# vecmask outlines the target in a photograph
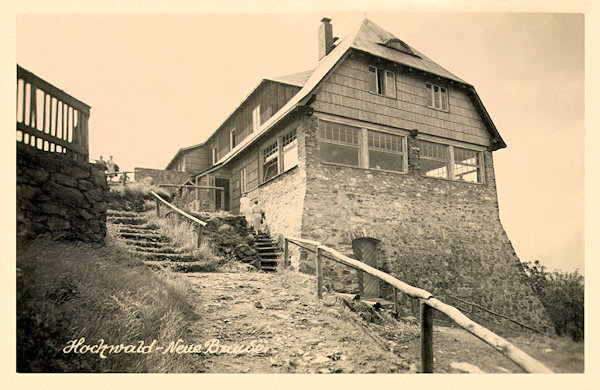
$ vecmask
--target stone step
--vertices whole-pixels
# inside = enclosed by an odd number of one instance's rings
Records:
[[[149,225],[150,226],[141,226],[137,227],[134,225],[130,226],[126,225],[126,227],[120,227],[119,229],[119,233],[136,233],[155,232],[161,230],[157,227]]]
[[[107,222],[109,223],[116,224],[137,225],[143,225],[147,224],[147,220],[145,218],[139,217],[122,217],[118,216],[120,217],[107,217]]]
[[[140,213],[130,211],[126,211],[114,210],[111,209],[107,210],[107,216],[112,217],[110,216],[127,217],[136,217],[140,216]]]
[[[157,233],[121,233],[118,235],[122,238],[126,239],[139,241],[158,242],[169,242],[168,238]]]
[[[194,262],[198,259],[190,253],[177,253],[155,252],[148,252],[136,250],[135,253],[146,260],[151,261],[164,261],[187,262]]]
[[[143,263],[152,267],[160,267],[170,269],[171,271],[188,273],[193,272],[205,272],[210,268],[207,261],[182,262],[164,261],[153,261],[143,260]]]
[[[134,245],[128,245],[130,248],[132,250],[144,253],[166,253],[185,254],[190,252],[170,246],[160,245],[162,246],[153,247]]]
[[[134,240],[127,239],[123,239],[124,243],[129,246],[139,247],[144,248],[170,248],[166,245],[169,243],[165,242],[158,242]]]

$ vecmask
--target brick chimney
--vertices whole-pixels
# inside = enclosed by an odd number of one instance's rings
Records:
[[[322,23],[319,28],[318,35],[318,59],[321,60],[325,56],[332,50],[334,41],[333,38],[332,26],[330,23],[331,19],[324,17],[321,21]]]

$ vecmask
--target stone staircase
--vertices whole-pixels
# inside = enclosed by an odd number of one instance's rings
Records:
[[[184,272],[194,272],[200,270],[206,265],[206,261],[198,261],[191,251],[186,251],[173,246],[169,238],[160,234],[158,227],[150,224],[142,214],[133,212],[108,210],[107,215],[107,224],[115,227],[117,239],[124,243],[126,247],[142,259],[144,263],[149,265],[167,267],[173,271]]]
[[[281,249],[275,241],[267,234],[264,233],[254,234],[255,239],[254,248],[260,258],[260,269],[267,272],[276,272],[278,267],[278,258],[280,257]]]

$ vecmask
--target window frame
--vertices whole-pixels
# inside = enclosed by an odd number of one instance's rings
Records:
[[[242,194],[246,192],[247,192],[247,174],[246,167],[245,167],[240,170],[240,193]]]
[[[358,135],[358,144],[355,145],[347,143],[324,139],[320,136],[320,131],[316,132],[319,143],[319,151],[322,143],[328,143],[336,145],[355,147],[358,149],[358,164],[354,165],[327,161],[323,161],[319,152],[319,157],[322,164],[348,167],[362,169],[371,171],[404,174],[408,174],[408,147],[407,142],[409,131],[394,130],[382,127],[370,125],[366,126],[362,123],[351,120],[342,120],[324,115],[317,116],[319,122],[323,121],[338,124],[355,127],[359,130]],[[368,142],[368,135],[370,131],[387,135],[395,136],[401,138],[401,152],[388,152],[391,154],[396,154],[402,157],[402,171],[398,171],[394,170],[373,168],[369,167],[369,151],[374,150],[388,153],[387,151],[381,150],[373,147],[369,147]]]
[[[234,127],[230,130],[229,135],[229,140],[230,150],[233,150],[234,147],[237,146],[236,139],[236,128]]]
[[[265,183],[286,172],[298,166],[298,159],[296,156],[296,163],[289,167],[284,166],[285,159],[284,157],[287,152],[294,148],[296,149],[296,155],[298,152],[298,142],[297,129],[295,128],[279,134],[275,139],[271,139],[268,143],[264,143],[260,150],[259,156],[260,166],[260,184]],[[276,167],[276,171],[274,175],[266,179],[265,178],[265,166],[274,166]],[[266,159],[265,154],[266,150],[273,147],[274,145],[275,152],[273,152],[274,157],[269,156],[268,162]],[[285,137],[287,142],[284,146],[284,141]],[[270,163],[275,160],[275,164]]]
[[[212,165],[216,165],[216,164],[218,160],[218,147],[216,146],[215,145],[212,149]]]
[[[373,94],[386,97],[395,99],[397,97],[396,88],[396,81],[395,72],[386,69],[375,67],[377,66],[369,65],[367,70],[369,77],[367,82],[368,84],[368,91]],[[392,81],[390,86],[388,80],[388,75],[392,75]],[[372,83],[372,77],[374,77],[374,86]],[[383,78],[383,83],[381,83],[381,78]],[[371,72],[373,68],[374,72]],[[392,94],[388,94],[389,91]]]
[[[447,147],[447,159],[443,161],[447,161],[448,171],[447,177],[442,177],[428,176],[422,171],[421,173],[422,177],[465,183],[476,184],[486,184],[485,155],[486,148],[480,146],[463,144],[459,142],[442,140],[432,137],[421,135],[420,134],[417,141],[423,141],[441,145]],[[476,164],[471,164],[459,163],[462,165],[477,167],[478,172],[479,181],[473,181],[456,179],[455,168],[457,164],[455,161],[455,148],[463,149],[476,152],[478,163]],[[425,159],[437,161],[442,161],[441,159],[424,157],[421,151],[420,156],[421,160]],[[419,142],[419,147],[422,152],[422,148]]]
[[[437,110],[445,112],[449,112],[449,92],[448,88],[430,82],[426,82],[426,88],[428,96],[426,101],[428,102],[427,107]],[[438,87],[439,92],[434,91]],[[439,107],[435,104],[439,101]]]
[[[257,104],[252,111],[252,133],[257,132],[260,127],[261,123],[260,112],[260,104]]]

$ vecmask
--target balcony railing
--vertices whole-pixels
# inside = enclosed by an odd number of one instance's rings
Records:
[[[47,152],[65,154],[75,160],[87,162],[89,157],[88,122],[90,111],[89,106],[23,68],[17,64],[17,116],[16,121],[17,141]]]

